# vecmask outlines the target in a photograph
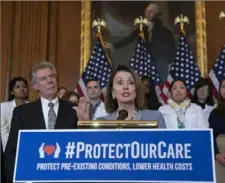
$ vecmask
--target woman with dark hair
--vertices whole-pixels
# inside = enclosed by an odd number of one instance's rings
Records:
[[[146,77],[142,77],[142,79],[141,79],[144,86],[145,96],[145,104],[147,108],[147,109],[154,110],[158,110],[158,109],[161,105],[158,100],[154,86],[154,84],[151,79],[150,77],[144,76]]]
[[[126,66],[120,65],[113,71],[110,77],[108,82],[105,106],[108,115],[101,118],[101,120],[118,120],[116,119],[125,120],[154,120],[158,121],[158,128],[165,128],[165,123],[161,113],[157,111],[151,110],[144,110],[145,106],[145,99],[143,87],[140,78],[133,70]],[[89,115],[88,99],[84,98],[81,98],[77,110],[79,120],[89,120]],[[119,115],[123,114],[123,116]]]
[[[216,106],[213,98],[212,91],[212,84],[209,79],[205,78],[201,78],[197,83],[195,87],[195,91],[193,97],[192,102],[197,104],[198,105],[202,108],[204,113],[205,119],[206,120],[208,121],[209,116],[211,112]]]
[[[59,87],[58,89],[58,93],[57,93],[59,98],[62,99],[62,97],[64,94],[64,93],[68,91],[66,87]]]
[[[11,120],[14,108],[17,106],[27,103],[28,96],[29,90],[27,81],[24,78],[20,77],[16,77],[12,79],[9,84],[9,94],[8,101],[6,102],[1,103],[1,133],[3,148],[4,151],[6,146],[6,145],[8,138],[9,133],[11,124]]]
[[[73,91],[67,91],[67,93],[66,91],[62,97],[62,101],[63,100],[69,101],[76,105],[78,105],[79,101],[79,97],[80,98],[78,94],[79,93],[77,93]]]
[[[176,128],[174,129],[181,128],[208,128],[208,123],[205,119],[204,116],[203,111],[200,106],[197,105],[191,102],[188,96],[187,88],[185,82],[181,80],[174,80],[171,84],[170,91],[171,95],[171,99],[167,100],[168,104],[160,107],[159,110],[162,113],[166,123],[167,128]]]
[[[220,151],[218,147],[218,145],[216,141],[218,136],[221,135],[225,135],[225,79],[220,82],[219,92],[220,96],[218,101],[218,105],[211,113],[209,117],[209,121],[210,127],[211,128],[213,129],[214,139],[214,150],[216,159],[218,163],[224,166],[225,166],[225,151],[223,152]],[[223,149],[225,149],[225,147],[225,143],[223,144],[224,148]]]

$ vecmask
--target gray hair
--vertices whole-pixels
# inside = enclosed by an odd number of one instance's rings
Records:
[[[156,17],[160,16],[162,13],[160,9],[160,6],[157,4],[152,2],[150,3],[149,3],[147,7],[146,8],[146,9],[150,7],[155,11]]]
[[[35,65],[35,66],[31,71],[31,76],[30,74],[31,82],[32,83],[36,82],[36,73],[38,70],[47,68],[52,69],[56,74],[56,69],[54,65],[46,61],[42,61],[44,62],[41,62]]]

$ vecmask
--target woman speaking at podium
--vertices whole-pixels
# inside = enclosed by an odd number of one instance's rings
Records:
[[[139,77],[133,70],[128,67],[123,65],[119,65],[113,72],[110,77],[108,83],[107,88],[107,92],[105,100],[105,107],[108,115],[100,118],[97,120],[153,120],[158,122],[158,128],[166,128],[165,122],[163,116],[159,111],[151,110],[145,110],[145,97],[144,93],[143,86]],[[79,102],[78,107],[75,107],[79,120],[89,120],[89,106],[88,99],[82,97]]]

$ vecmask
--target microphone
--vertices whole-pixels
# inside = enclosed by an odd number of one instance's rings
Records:
[[[118,116],[117,120],[125,120],[128,116],[128,111],[124,109],[123,109],[118,112]]]

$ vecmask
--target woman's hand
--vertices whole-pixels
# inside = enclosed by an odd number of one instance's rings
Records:
[[[78,105],[78,107],[73,107],[74,110],[76,110],[78,118],[78,120],[84,121],[86,120],[90,120],[89,117],[89,102],[87,98],[83,97],[81,98],[80,99]]]
[[[221,165],[225,166],[225,155],[223,154],[216,154],[216,159]]]

